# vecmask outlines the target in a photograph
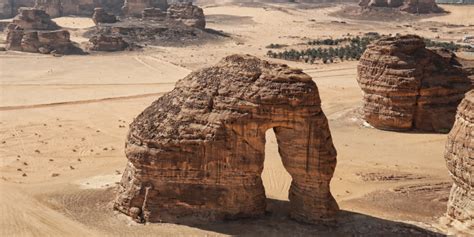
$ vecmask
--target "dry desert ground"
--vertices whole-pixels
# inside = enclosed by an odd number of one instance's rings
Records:
[[[357,236],[380,236],[384,235],[407,236],[434,236],[448,233],[440,221],[444,215],[452,181],[448,173],[443,155],[447,134],[387,132],[371,128],[360,119],[359,110],[362,100],[362,93],[356,81],[356,61],[328,64],[309,64],[271,59],[301,68],[312,77],[317,84],[338,154],[338,165],[330,187],[342,210],[336,226],[314,226],[296,223],[287,217],[288,191],[291,179],[281,163],[274,134],[268,131],[263,179],[268,201],[268,213],[264,218],[198,225],[156,224],[136,224],[126,217],[115,213],[110,204],[114,197],[114,187],[120,178],[126,163],[124,145],[129,123],[145,108],[164,93],[172,89],[175,82],[194,70],[214,64],[225,56],[236,53],[246,53],[265,58],[269,43],[294,45],[309,39],[321,37],[340,37],[349,33],[355,35],[366,32],[394,33],[415,33],[422,36],[448,41],[460,39],[465,34],[474,34],[474,6],[443,6],[451,13],[403,19],[374,19],[364,20],[346,16],[341,11],[342,5],[327,4],[311,5],[283,4],[230,4],[203,4],[209,28],[225,32],[229,37],[218,41],[191,45],[153,46],[137,51],[57,57],[17,52],[0,52],[0,236],[214,236],[231,235],[268,236],[343,236],[350,232]],[[94,24],[90,18],[62,17],[53,20],[71,30],[73,41],[86,42],[83,32]],[[439,30],[433,33],[429,28],[435,25]]]

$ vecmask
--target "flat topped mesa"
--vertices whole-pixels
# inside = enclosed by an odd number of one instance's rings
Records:
[[[358,67],[358,82],[364,92],[364,102],[362,110],[364,119],[373,126],[380,129],[393,130],[417,130],[431,132],[449,132],[454,122],[456,108],[462,99],[465,93],[471,89],[471,81],[463,70],[454,54],[437,49],[426,49],[423,38],[413,35],[404,35],[406,36],[385,37],[369,46],[361,58]]]
[[[328,187],[336,165],[336,155],[326,117],[321,109],[318,90],[311,77],[301,71],[282,64],[275,64],[247,55],[233,55],[223,59],[217,65],[194,72],[177,83],[175,89],[160,98],[138,116],[130,126],[126,148],[128,163],[121,182],[115,208],[141,222],[175,222],[189,219],[207,221],[259,216],[264,214],[266,197],[261,177],[264,161],[265,133],[269,128],[275,131],[283,163],[293,180],[289,193],[292,217],[303,222],[313,223],[334,218],[338,207]]]
[[[447,213],[448,217],[452,220],[451,224],[461,232],[466,232],[466,236],[470,234],[474,234],[474,148],[474,89],[466,94],[466,98],[459,105],[455,123],[448,137],[446,147],[445,158],[450,174],[454,181],[449,200]]]

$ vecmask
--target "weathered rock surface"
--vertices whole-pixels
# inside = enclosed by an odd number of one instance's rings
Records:
[[[474,196],[472,195],[474,191],[474,91],[470,91],[466,96],[459,106],[456,117],[456,121],[448,137],[448,141],[446,145],[445,157],[450,174],[454,182],[448,204],[447,216],[457,223],[453,225],[459,229],[474,232]]]
[[[158,8],[162,10],[167,10],[168,6],[167,0],[125,0],[124,4],[122,8],[123,13],[127,16],[134,16],[139,17],[142,15],[142,11],[145,9],[150,8]]]
[[[162,9],[156,8],[147,8],[143,10],[142,14],[142,18],[145,19],[165,19],[167,15],[166,12],[161,10]]]
[[[139,221],[154,222],[167,222],[184,221],[189,218],[205,221],[261,216],[265,211],[265,193],[261,177],[264,159],[265,133],[267,129],[274,129],[283,163],[293,179],[289,193],[292,217],[300,221],[312,223],[333,218],[338,207],[330,192],[329,184],[336,166],[336,151],[333,145],[327,119],[323,113],[317,87],[310,77],[298,69],[292,69],[285,65],[270,63],[251,56],[235,55],[226,58],[216,65],[193,73],[177,82],[175,89],[160,98],[138,116],[130,126],[126,148],[128,163],[121,182],[115,208]]]
[[[128,48],[129,44],[120,36],[106,35],[104,35],[100,34],[102,35],[98,35],[91,37],[90,41],[93,45],[90,50],[99,51],[110,51],[108,52],[117,51],[122,51]]]
[[[445,11],[436,5],[435,0],[360,0],[358,5],[364,8],[374,8],[383,7],[396,8],[402,11],[415,14],[441,13]]]
[[[56,30],[60,28],[54,21],[52,21],[50,17],[44,10],[32,8],[19,8],[19,14],[13,19],[12,24],[16,25],[25,30]]]
[[[383,38],[368,47],[360,60],[358,67],[358,82],[364,92],[363,116],[368,123],[377,128],[391,130],[408,130],[413,129],[432,132],[446,132],[450,130],[454,122],[456,108],[464,96],[464,93],[471,89],[471,82],[453,54],[438,54],[436,50],[426,49],[423,38],[413,35],[389,37]]]
[[[94,13],[92,17],[93,20],[96,25],[102,23],[114,23],[118,21],[116,16],[112,14],[106,12],[105,9],[101,8],[95,8],[94,11]]]
[[[51,17],[53,17],[53,18],[62,16],[62,7],[61,0],[36,0],[35,7],[43,10]]]
[[[1,1],[0,2],[0,17],[1,19],[5,18],[9,18],[12,17],[14,8],[13,6],[13,2],[10,0],[3,0]]]
[[[77,54],[82,53],[82,50],[74,45],[70,40],[70,36],[69,31],[60,29],[58,25],[51,20],[44,10],[29,8],[20,8],[20,13],[7,28],[7,32],[6,49],[11,50],[38,53],[71,54]]]
[[[204,14],[203,9],[190,3],[176,3],[169,6],[168,11],[168,17],[182,22],[183,23],[188,26],[197,28],[204,29],[206,25],[205,15]]]

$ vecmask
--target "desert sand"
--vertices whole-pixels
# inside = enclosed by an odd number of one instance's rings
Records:
[[[423,236],[447,233],[440,221],[446,210],[446,205],[452,181],[449,176],[443,156],[447,134],[402,133],[377,130],[362,122],[358,111],[362,101],[362,93],[356,81],[356,61],[351,61],[326,65],[289,62],[291,66],[303,68],[317,83],[338,154],[338,164],[331,185],[332,191],[342,210],[338,226],[315,226],[299,224],[287,218],[288,190],[291,179],[281,163],[274,133],[267,131],[266,157],[263,178],[268,200],[268,215],[261,219],[236,221],[196,226],[169,224],[137,224],[113,211],[110,203],[114,197],[114,187],[120,178],[126,163],[123,149],[128,126],[135,116],[161,95],[173,88],[175,82],[192,71],[212,64],[229,54],[244,52],[265,58],[267,44],[274,43],[293,45],[308,39],[329,36],[337,37],[373,31],[381,33],[413,33],[442,40],[457,40],[468,34],[474,34],[474,6],[445,6],[451,13],[401,22],[397,21],[367,21],[346,19],[333,14],[343,7],[338,5],[300,5],[289,4],[217,5],[203,5],[210,29],[225,31],[230,37],[211,44],[169,47],[148,47],[141,51],[57,57],[15,52],[0,52],[0,236],[214,236],[227,235],[278,236],[337,235],[338,231],[350,229],[357,235],[377,235],[398,230],[406,234]],[[82,35],[92,25],[90,19],[73,17],[61,17],[56,22],[72,31],[72,39],[78,42],[87,41]],[[438,33],[428,30],[431,25],[438,27]]]

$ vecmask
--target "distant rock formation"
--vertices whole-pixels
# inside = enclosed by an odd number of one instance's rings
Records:
[[[176,3],[169,6],[168,11],[168,17],[182,22],[183,23],[188,26],[197,28],[204,29],[206,25],[205,15],[204,14],[203,9],[190,3]]]
[[[36,0],[35,7],[36,8],[43,9],[50,17],[54,17],[53,18],[62,16],[62,7],[61,0]]]
[[[175,89],[160,98],[138,116],[131,125],[125,150],[128,158],[128,163],[121,181],[115,208],[141,222],[175,222],[192,218],[196,220],[207,221],[259,216],[265,214],[266,198],[261,176],[264,162],[265,133],[269,128],[275,131],[283,163],[293,179],[289,193],[291,216],[298,221],[313,223],[334,218],[338,207],[330,192],[329,184],[336,166],[336,151],[333,145],[327,119],[323,113],[317,87],[311,77],[301,71],[282,64],[275,64],[247,55],[232,55],[222,60],[217,65],[194,72],[177,83]]]
[[[112,14],[106,12],[105,9],[101,8],[95,8],[94,11],[94,13],[92,17],[93,21],[96,25],[100,23],[114,23],[118,21],[116,16]]]
[[[445,157],[450,174],[454,182],[448,203],[447,215],[453,222],[451,224],[461,231],[469,231],[474,233],[474,146],[474,91],[470,91],[459,105],[455,123],[448,137],[448,141],[446,147]]]
[[[151,8],[158,8],[162,10],[166,10],[168,8],[168,4],[167,0],[125,0],[124,4],[122,8],[123,14],[126,16],[132,16],[139,17],[141,16],[144,9]]]
[[[441,55],[434,50],[425,48],[425,44],[423,38],[413,35],[385,37],[369,46],[361,58],[358,67],[358,82],[364,92],[363,116],[366,121],[376,128],[390,130],[409,130],[413,129],[431,132],[449,132],[454,122],[456,108],[464,96],[465,92],[471,89],[471,82],[453,54],[445,54]]]
[[[63,30],[54,22],[50,18],[44,10],[32,8],[20,8],[19,13],[13,20],[13,21],[7,28],[7,40],[6,49],[9,50],[48,54],[50,53],[57,54],[75,54],[82,53],[82,50],[75,46],[70,40],[70,35],[67,30]]]
[[[410,13],[417,14],[440,13],[445,12],[441,8],[437,6],[435,0],[359,0],[359,4],[363,9],[372,8],[384,7],[393,8],[397,8],[403,11]]]
[[[93,45],[90,50],[99,51],[106,51],[110,52],[117,51],[122,51],[126,49],[130,46],[121,36],[111,35],[104,35],[103,34],[94,36],[89,40]]]
[[[166,12],[161,10],[162,9],[156,8],[147,8],[143,10],[142,15],[142,19],[160,19],[164,20],[165,19],[167,15]]]

